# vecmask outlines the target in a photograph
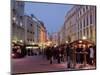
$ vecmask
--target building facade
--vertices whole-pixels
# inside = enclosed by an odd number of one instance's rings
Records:
[[[46,42],[47,40],[47,31],[45,25],[44,27],[44,23],[40,21],[35,17],[31,15],[32,16],[24,15],[24,5],[25,5],[24,1],[21,1],[11,0],[11,24],[12,24],[11,28],[12,42],[20,42],[28,44],[34,43],[41,44],[42,42],[42,44]]]
[[[25,43],[30,44],[34,43],[34,42],[35,38],[34,40],[35,36],[34,35],[35,31],[34,33],[34,28],[35,24],[34,26],[35,22],[32,18],[31,16],[24,15],[24,20],[25,30],[25,34],[24,32],[25,38],[24,36],[25,40]]]
[[[41,52],[43,52],[45,47],[46,47],[47,37],[47,32],[46,27],[45,27],[43,22],[41,21],[39,21],[39,25],[40,23],[39,28],[39,45],[41,49]]]
[[[45,44],[47,41],[47,32],[46,27],[45,27],[43,22],[39,21],[39,25],[40,23],[39,28],[39,44],[41,45],[45,45]]]
[[[24,28],[25,27],[23,23],[24,9],[24,2],[21,1],[11,0],[11,32],[12,30],[11,34],[12,38],[12,42],[23,42],[24,40],[24,35],[23,35],[25,31]]]
[[[65,33],[66,29],[65,30],[65,25],[62,25],[62,26],[59,32],[58,33],[58,44],[64,44],[66,41],[65,35],[66,37]]]
[[[76,5],[74,6],[73,6],[71,10],[66,14],[65,19],[64,26],[65,24],[65,36],[66,36],[64,40],[65,41],[73,42],[74,41],[79,39],[83,39],[84,36],[86,39],[91,41],[95,43],[96,41],[96,6],[84,5]]]
[[[45,43],[47,38],[47,33],[46,28],[45,28],[43,23],[39,21],[35,21],[34,26],[35,24],[34,28],[35,26],[34,30],[35,28],[35,42],[38,43]]]

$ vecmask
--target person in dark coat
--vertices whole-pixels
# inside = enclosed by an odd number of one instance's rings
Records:
[[[49,55],[50,49],[48,46],[45,51],[46,57],[48,61],[50,58],[50,53]]]
[[[77,63],[81,63],[81,56],[80,51],[81,53],[81,48],[77,47],[76,52],[76,61]]]
[[[72,68],[71,67],[72,55],[72,50],[70,45],[68,45],[66,49],[67,59],[67,64],[68,68]]]
[[[52,64],[53,60],[53,48],[51,46],[49,52],[50,64]]]
[[[85,48],[84,50],[82,46],[81,45],[80,52],[81,52],[80,55],[80,63],[82,64],[84,60],[84,54]]]
[[[96,45],[93,46],[94,52],[94,63],[93,63],[96,67]]]
[[[21,47],[21,51],[23,51],[21,53],[22,57],[26,56],[27,52],[25,47],[27,47],[25,45]]]
[[[53,55],[54,59],[57,59],[57,48],[53,48]]]
[[[61,49],[62,48],[58,47],[57,54],[57,62],[60,63],[61,63]]]
[[[89,63],[89,49],[90,48],[86,47],[86,53],[87,51],[86,59],[88,65]]]
[[[90,58],[89,59],[90,65],[93,65],[94,61],[94,50],[92,46],[90,46],[89,49],[89,56]]]
[[[62,47],[61,50],[61,61],[65,62],[64,61],[64,47]]]

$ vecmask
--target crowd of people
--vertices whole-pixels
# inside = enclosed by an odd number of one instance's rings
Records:
[[[63,47],[47,47],[46,49],[45,47],[45,52],[44,53],[46,56],[47,60],[50,60],[50,64],[52,64],[52,61],[57,59],[57,62],[60,63],[62,62],[60,61],[64,61],[65,52],[63,51],[65,51]]]
[[[55,63],[52,61],[57,61],[58,65],[59,64],[63,62],[67,62],[67,66],[68,68],[75,67],[76,64],[84,64],[95,65],[96,67],[96,46],[92,45],[91,46],[85,45],[87,46],[79,45],[75,45],[67,44],[63,44],[65,45],[53,46],[48,46],[42,50],[44,51],[40,53],[40,52],[37,54],[41,54],[45,56],[46,58],[50,63],[51,64]],[[28,49],[27,51],[25,46],[20,46],[20,47],[19,49],[19,45],[18,48],[13,48],[13,52],[17,53],[18,56],[18,53],[22,56],[28,55],[30,55],[28,56],[33,55],[31,51],[32,51],[34,50],[30,50]],[[15,52],[16,51],[17,51],[19,52]],[[16,49],[18,50],[15,50]]]
[[[67,62],[68,69],[69,68],[70,68],[72,64],[75,66],[75,64],[84,64],[85,63],[91,65],[95,65],[96,63],[96,46],[88,46],[90,47],[86,46],[85,47],[81,45],[81,46],[76,45],[78,46],[66,45],[59,45],[61,46],[53,47],[55,46],[50,47],[46,47],[44,50],[44,55],[46,56],[47,60],[49,60],[51,65],[52,63],[53,65],[53,61],[57,60],[57,63],[66,62]]]

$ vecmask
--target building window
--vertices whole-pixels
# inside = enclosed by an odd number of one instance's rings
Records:
[[[34,35],[34,32],[33,33]]]
[[[87,27],[88,25],[88,14],[87,16]]]
[[[88,10],[88,6],[86,6],[86,10]]]
[[[12,8],[13,14],[16,14],[16,10],[14,8],[13,10]]]
[[[22,7],[23,8],[24,7],[23,3],[19,5]]]
[[[82,29],[82,24],[80,20],[80,29]]]
[[[92,26],[90,26],[90,36],[91,38],[90,39],[92,40],[92,35],[93,37],[92,33],[93,35]]]
[[[82,20],[84,20],[83,23],[84,28],[85,26],[85,18]]]
[[[88,27],[87,30],[87,37],[88,39],[89,32]]]
[[[17,24],[13,22],[12,25],[16,25]]]
[[[78,40],[79,38],[79,31],[78,33]]]
[[[78,13],[78,19],[80,17],[80,13]]]
[[[83,14],[85,12],[85,8],[83,6]]]
[[[82,31],[80,31],[80,38],[82,38]]]
[[[20,20],[21,19],[24,17],[20,16]]]
[[[90,24],[92,24],[92,14],[90,14]]]
[[[29,25],[32,27],[32,24]]]
[[[29,32],[29,30],[26,31]]]
[[[78,24],[78,32],[79,30],[79,22]]]
[[[81,9],[80,11],[80,17],[81,15]]]
[[[83,34],[85,37],[85,29],[83,30],[84,34]]]
[[[21,21],[20,24],[21,28],[23,25]]]

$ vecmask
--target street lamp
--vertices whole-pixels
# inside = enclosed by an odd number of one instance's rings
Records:
[[[16,21],[16,17],[14,17],[12,18],[14,22]]]
[[[87,39],[86,36],[83,36],[82,39],[85,40]]]
[[[35,45],[34,41],[33,43],[30,44]]]
[[[80,43],[82,43],[81,39],[79,42]]]
[[[66,43],[67,45],[68,41],[66,41]]]
[[[23,41],[24,40],[20,40],[21,44]]]

